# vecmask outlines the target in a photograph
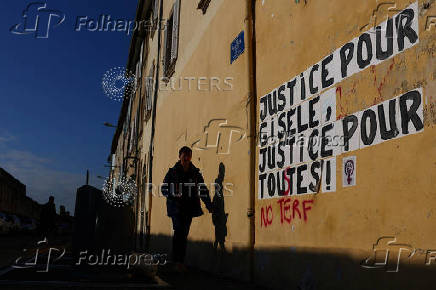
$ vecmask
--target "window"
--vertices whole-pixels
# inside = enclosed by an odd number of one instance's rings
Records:
[[[123,128],[124,135],[125,137],[128,131],[128,120],[130,119],[131,107],[132,99],[129,95],[129,103],[128,107],[127,114],[124,121]]]
[[[155,32],[157,28],[157,25],[159,17],[159,4],[160,0],[154,0],[153,5],[152,18],[152,22],[151,37],[153,38]]]
[[[140,53],[139,58],[136,65],[135,80],[135,88],[137,88],[141,85],[142,71],[143,60],[144,48],[144,42],[142,42],[140,49]]]
[[[212,0],[200,0],[199,5],[198,3],[197,9],[201,9],[203,13],[204,14],[205,14],[208,7],[211,1]]]
[[[153,79],[154,81],[154,63],[153,65],[150,69],[150,71],[145,83],[146,87],[145,88],[145,117],[147,118],[149,114],[147,113],[151,112],[152,108],[152,104],[154,88],[153,89],[154,84]]]
[[[141,78],[142,75],[142,67],[143,63],[144,49],[144,45],[145,41],[143,40],[141,44],[139,59],[140,66],[140,70],[139,74]]]
[[[137,115],[135,115],[135,117],[133,121],[130,125],[130,134],[128,151],[129,155],[136,146],[136,131]]]
[[[140,83],[140,76],[141,78],[140,74],[141,70],[140,69],[140,64],[139,60],[136,64],[135,75],[135,89],[139,87]]]
[[[164,56],[163,60],[164,64],[164,76],[169,77],[174,73],[175,65],[177,58],[178,54],[179,26],[180,4],[180,0],[176,0],[174,4],[169,17],[166,24],[164,35]]]

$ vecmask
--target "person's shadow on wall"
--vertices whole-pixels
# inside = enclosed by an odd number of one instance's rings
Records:
[[[215,237],[214,248],[216,252],[219,246],[222,251],[225,251],[225,238],[227,235],[227,223],[228,213],[225,213],[225,208],[223,192],[223,182],[225,174],[225,167],[222,161],[219,165],[219,169],[218,176],[215,180],[215,184],[214,185],[215,189],[215,193],[212,202],[214,210],[212,216],[212,221],[214,225],[215,229]]]

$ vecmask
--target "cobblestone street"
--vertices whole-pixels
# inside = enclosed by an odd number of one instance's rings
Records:
[[[120,268],[103,267],[99,268],[91,267],[74,267],[74,261],[68,252],[62,259],[50,265],[48,273],[39,272],[44,265],[48,247],[69,249],[69,237],[58,237],[46,247],[38,249],[43,262],[35,268],[23,269],[16,269],[10,268],[17,258],[32,259],[39,237],[30,235],[1,236],[0,243],[0,256],[1,260],[0,275],[0,289],[18,289],[22,290],[33,289],[146,289],[177,289],[202,290],[206,288],[210,290],[235,289],[261,289],[250,284],[219,276],[189,267],[186,273],[176,272],[173,264],[169,263],[156,269],[152,267],[141,269],[128,270]]]

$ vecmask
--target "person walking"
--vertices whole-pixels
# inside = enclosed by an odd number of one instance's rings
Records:
[[[179,150],[179,159],[175,165],[169,169],[164,179],[162,189],[162,194],[167,198],[166,202],[167,206],[167,215],[172,219],[173,231],[174,231],[172,243],[172,258],[176,265],[176,269],[181,272],[185,272],[187,269],[184,263],[188,236],[192,220],[192,218],[203,215],[200,200],[201,199],[210,213],[213,213],[213,208],[208,189],[204,182],[203,176],[198,168],[193,165],[191,161],[192,157],[192,151],[189,147],[185,146]]]
[[[49,201],[45,204],[43,206],[41,210],[40,219],[40,231],[44,239],[48,236],[52,237],[51,236],[56,234],[56,207],[54,201],[54,196],[50,196]]]

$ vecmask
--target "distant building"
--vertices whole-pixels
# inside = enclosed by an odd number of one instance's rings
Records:
[[[12,214],[33,218],[39,220],[41,205],[30,198],[31,197],[26,196],[26,186],[19,181],[6,171],[0,167],[0,211]]]
[[[59,210],[59,217],[62,218],[71,218],[70,213],[69,211],[66,211],[66,209],[64,205],[60,205]]]
[[[60,205],[60,210],[59,214],[62,216],[66,215],[65,206],[64,205]]]

